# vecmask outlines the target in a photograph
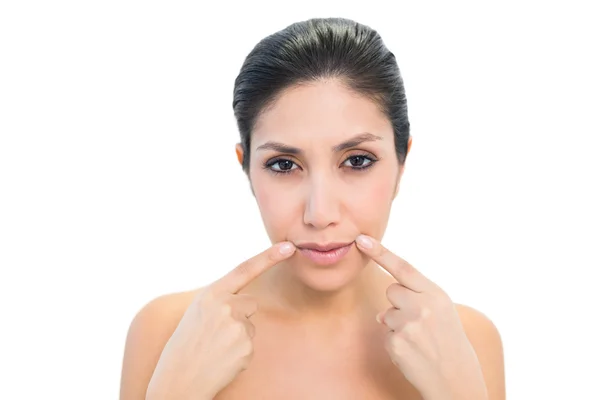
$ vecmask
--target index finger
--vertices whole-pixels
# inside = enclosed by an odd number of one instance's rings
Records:
[[[369,256],[392,275],[397,281],[401,285],[416,292],[428,292],[435,289],[435,284],[428,279],[409,263],[386,248],[378,241],[366,235],[360,235],[356,240],[357,246],[360,250]]]
[[[290,257],[295,251],[295,246],[290,242],[282,242],[275,245],[242,263],[211,285],[217,292],[226,292],[234,294],[238,292],[265,271],[280,262]]]

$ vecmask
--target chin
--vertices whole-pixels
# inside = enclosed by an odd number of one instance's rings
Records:
[[[289,265],[297,279],[312,290],[322,292],[336,292],[353,283],[358,277],[369,261],[360,255],[360,251],[353,245],[347,255],[342,259],[332,264],[325,265],[316,263],[301,254],[295,255]]]

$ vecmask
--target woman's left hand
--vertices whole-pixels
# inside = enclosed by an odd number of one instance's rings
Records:
[[[406,378],[421,394],[425,400],[487,400],[487,392],[483,375],[477,356],[467,337],[454,304],[447,294],[438,286],[423,275],[407,262],[385,248],[376,239],[362,235],[355,240],[359,249],[387,271],[398,281],[387,288],[387,297],[393,307],[377,315],[377,320],[389,328],[385,345],[393,363],[400,369]]]

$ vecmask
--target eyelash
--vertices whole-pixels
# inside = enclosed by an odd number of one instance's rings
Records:
[[[369,164],[363,167],[357,167],[351,166],[350,168],[354,171],[359,172],[363,172],[372,167],[379,160],[370,154],[366,153],[356,153],[358,154],[353,154],[346,158],[342,164],[346,163],[349,159],[356,157],[360,157],[365,159],[369,161]],[[293,172],[295,168],[283,171],[275,170],[271,168],[278,163],[284,161],[288,161],[296,165],[296,163],[290,159],[285,157],[276,157],[278,158],[271,159],[264,163],[264,168],[277,175],[284,174],[289,174]],[[296,168],[300,168],[298,165]]]

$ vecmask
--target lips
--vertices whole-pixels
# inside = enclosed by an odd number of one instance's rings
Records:
[[[301,254],[316,264],[321,265],[331,265],[340,261],[350,250],[353,242],[335,243],[322,244],[312,243],[296,244]]]

